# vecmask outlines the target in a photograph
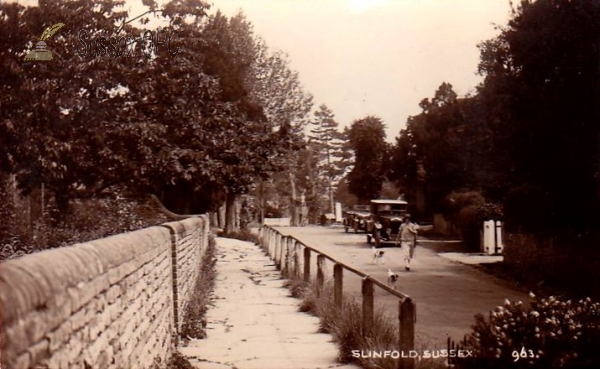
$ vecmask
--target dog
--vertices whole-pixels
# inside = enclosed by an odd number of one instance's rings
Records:
[[[396,289],[396,285],[399,277],[397,273],[395,273],[390,269],[388,269],[388,285],[395,290]]]
[[[381,264],[385,264],[384,256],[386,251],[380,250],[373,246],[372,248],[373,252],[373,264],[378,264],[380,260],[383,263]]]

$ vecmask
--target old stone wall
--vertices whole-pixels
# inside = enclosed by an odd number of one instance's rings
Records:
[[[162,367],[170,356],[177,336],[176,312],[185,307],[206,246],[208,233],[208,218],[203,216],[62,248],[44,251],[0,264],[1,368],[141,368]]]

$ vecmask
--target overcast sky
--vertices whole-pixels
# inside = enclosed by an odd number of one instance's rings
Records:
[[[506,25],[511,10],[508,0],[213,0],[211,13],[219,9],[225,14],[231,16],[242,10],[255,29],[255,33],[265,39],[269,47],[289,53],[292,69],[297,70],[305,89],[313,95],[316,108],[323,103],[332,109],[340,125],[349,125],[354,120],[370,115],[380,116],[387,127],[388,141],[392,141],[405,126],[407,117],[421,112],[417,104],[424,98],[431,97],[442,81],[451,83],[460,97],[471,92],[482,79],[476,74],[479,55],[477,44],[498,34],[493,25]]]

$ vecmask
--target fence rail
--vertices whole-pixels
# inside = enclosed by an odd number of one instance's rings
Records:
[[[317,294],[322,290],[325,279],[325,260],[333,261],[334,302],[338,309],[342,309],[343,303],[343,280],[345,270],[360,277],[362,285],[361,291],[362,301],[362,331],[365,336],[370,336],[374,321],[374,285],[398,298],[399,338],[398,346],[400,351],[404,353],[414,350],[415,342],[416,305],[409,296],[391,288],[385,284],[358,270],[341,262],[326,254],[305,244],[293,236],[286,236],[270,226],[266,225],[260,229],[260,235],[262,246],[275,263],[276,267],[286,276],[302,277],[305,282],[311,282],[311,258],[313,253],[317,255],[316,266],[316,276]],[[404,357],[409,355],[403,355],[398,362],[400,369],[413,369],[415,365],[414,358]],[[300,263],[302,265],[302,275]]]

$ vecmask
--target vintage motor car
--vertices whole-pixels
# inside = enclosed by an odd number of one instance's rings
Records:
[[[366,232],[367,222],[370,218],[369,205],[356,205],[350,210],[346,211],[343,219],[343,223],[346,233],[349,232],[349,229],[353,229],[355,233],[362,231]]]
[[[388,242],[395,242],[401,225],[403,220],[403,216],[407,214],[408,202],[401,200],[375,199],[371,201],[370,208],[371,212],[366,231],[367,235],[367,241],[369,244],[374,241],[376,247],[379,247],[381,243]]]

